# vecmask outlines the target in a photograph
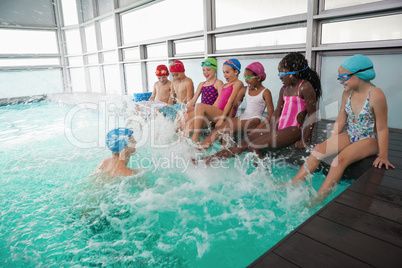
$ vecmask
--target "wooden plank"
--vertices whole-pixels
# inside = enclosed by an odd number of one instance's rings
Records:
[[[371,174],[367,173],[365,174],[358,179],[362,181],[367,181],[367,182],[380,185],[386,187],[401,191],[402,191],[402,180],[400,179],[395,178],[387,176],[374,176]]]
[[[387,170],[383,168],[382,169],[374,168],[372,169],[370,169],[369,172],[373,174],[378,174],[395,178],[400,179],[402,179],[402,171],[399,169],[389,169]]]
[[[401,191],[371,183],[364,181],[358,180],[349,187],[348,190],[355,192],[378,199],[389,202],[402,207],[402,193]]]
[[[274,250],[275,253],[295,264],[302,267],[310,267],[314,268],[319,267],[372,267],[367,264],[334,249],[328,246],[318,242],[306,236],[299,233],[295,233],[290,237],[288,238],[286,242]]]
[[[402,224],[397,223],[388,220],[344,205],[339,203],[333,202],[329,207],[319,213],[319,216],[332,221],[353,229],[387,242],[402,248]]]
[[[385,268],[395,267],[399,268],[401,263],[402,249],[398,247],[349,228],[321,217],[316,217],[307,224],[309,225],[305,225],[298,231],[301,233],[309,237],[357,259],[363,262],[368,263],[376,267],[387,267]],[[348,267],[353,267],[352,265],[348,265]]]
[[[336,198],[336,202],[376,215],[396,222],[398,223],[402,223],[402,209],[400,206],[384,201],[363,195],[346,189],[343,193]]]
[[[389,156],[393,156],[398,158],[402,158],[402,152],[400,151],[389,150],[388,153]]]
[[[402,133],[390,132],[389,135],[389,139],[402,141]]]
[[[296,265],[277,255],[273,253],[267,255],[248,266],[249,267],[259,268],[274,267],[293,268],[298,267],[300,267]]]
[[[389,146],[389,150],[400,151],[402,151],[402,140],[400,143],[396,144],[390,144]]]

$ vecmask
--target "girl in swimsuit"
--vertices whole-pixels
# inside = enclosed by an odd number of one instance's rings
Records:
[[[273,114],[270,123],[251,133],[237,145],[231,147],[220,151],[213,155],[204,158],[206,164],[209,164],[212,160],[228,158],[240,154],[246,150],[256,152],[261,158],[262,156],[260,149],[267,148],[279,148],[295,144],[296,147],[303,148],[310,137],[315,123],[315,116],[317,109],[317,101],[321,95],[321,84],[317,73],[308,67],[308,62],[302,54],[298,53],[289,53],[280,62],[278,66],[279,76],[283,84],[278,101],[276,109]],[[310,117],[303,133],[301,127],[305,120],[307,114]],[[198,162],[193,159],[193,163]]]
[[[272,100],[272,96],[270,90],[264,87],[261,82],[265,80],[266,76],[264,68],[260,62],[254,62],[247,66],[245,70],[244,77],[248,87],[244,87],[240,90],[235,102],[236,103],[240,104],[245,96],[246,100],[246,108],[242,115],[234,118],[229,118],[219,127],[215,128],[209,136],[202,141],[200,148],[205,149],[209,148],[213,143],[223,135],[228,135],[232,138],[234,130],[238,132],[254,129],[253,132],[265,125],[269,122],[274,110]],[[266,106],[268,115],[265,120],[261,123],[261,118]],[[221,145],[226,146],[226,140],[224,138]]]
[[[217,66],[217,61],[213,58],[209,58],[205,60],[201,63],[203,74],[207,81],[202,82],[199,84],[196,92],[191,100],[187,103],[186,107],[186,111],[184,115],[178,122],[178,129],[182,130],[186,128],[186,124],[189,124],[188,129],[192,129],[194,121],[192,120],[194,116],[195,112],[195,106],[198,98],[201,94],[201,103],[208,105],[213,105],[218,97],[221,87],[222,89],[223,82],[216,78]],[[188,134],[185,136],[188,137]]]
[[[387,124],[387,105],[385,96],[382,90],[374,86],[370,81],[375,78],[375,73],[373,68],[373,64],[369,58],[363,55],[355,55],[348,58],[342,63],[338,69],[338,79],[344,87],[344,91],[342,97],[342,105],[338,117],[335,122],[333,130],[330,138],[315,147],[312,153],[303,166],[298,172],[292,181],[304,180],[307,174],[314,172],[323,158],[336,154],[338,154],[331,164],[329,172],[326,178],[318,191],[318,196],[314,203],[322,202],[340,180],[344,171],[348,165],[372,155],[379,153],[378,157],[374,161],[373,166],[380,168],[384,165],[387,170],[390,167],[395,168],[388,160],[388,150],[389,132]],[[342,132],[347,121],[348,124],[347,131]]]
[[[224,120],[228,117],[232,117],[234,113],[232,107],[239,90],[243,87],[243,83],[237,78],[240,73],[241,65],[237,59],[231,59],[226,61],[225,61],[222,68],[225,79],[227,83],[223,85],[220,93],[217,99],[213,105],[209,105],[202,103],[198,104],[195,109],[195,113],[193,127],[193,133],[192,140],[195,142],[199,142],[199,139],[201,128],[207,126],[208,123],[212,121],[215,125],[216,128],[223,124]],[[186,133],[190,133],[192,129],[187,127]]]

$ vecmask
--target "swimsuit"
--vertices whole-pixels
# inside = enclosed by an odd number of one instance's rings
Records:
[[[351,93],[346,102],[345,106],[345,110],[348,115],[348,120],[347,118],[348,125],[347,132],[349,136],[351,143],[368,138],[377,138],[377,134],[374,132],[375,120],[374,116],[371,111],[369,105],[369,98],[371,87],[370,87],[367,98],[358,116],[356,117],[353,112],[351,106],[351,98],[353,91]]]
[[[230,97],[233,90],[233,83],[232,85],[226,88],[222,88],[221,93],[219,100],[219,102],[217,106],[217,108],[223,111]]]
[[[295,126],[300,128],[300,124],[298,123],[297,118],[298,114],[303,111],[306,110],[306,106],[305,102],[299,95],[300,87],[304,81],[303,79],[298,88],[298,91],[296,96],[285,96],[286,87],[283,93],[284,106],[283,107],[280,119],[279,118],[278,130],[279,130],[290,127]]]
[[[177,113],[186,107],[186,104],[172,104],[174,105],[166,106],[160,109],[163,115],[172,121],[173,121],[176,119]]]
[[[216,100],[218,96],[218,91],[215,87],[214,85],[217,79],[216,79],[212,85],[208,86],[204,86],[204,84],[207,82],[205,81],[202,87],[202,92],[201,103],[207,104],[209,105],[213,105]]]
[[[240,120],[246,120],[254,118],[258,118],[261,119],[261,118],[266,106],[266,103],[263,97],[263,94],[266,89],[264,88],[258,95],[254,96],[249,95],[249,89],[247,90],[246,97],[246,106],[245,110],[242,115],[241,114]]]

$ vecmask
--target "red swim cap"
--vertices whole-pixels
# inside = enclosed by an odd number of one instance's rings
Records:
[[[169,74],[169,72],[167,66],[163,65],[158,65],[156,69],[156,73],[155,71],[156,76],[168,76]]]
[[[172,72],[178,73],[179,72],[185,72],[185,70],[184,66],[182,62],[178,60],[175,60],[171,62],[169,66],[169,71]]]

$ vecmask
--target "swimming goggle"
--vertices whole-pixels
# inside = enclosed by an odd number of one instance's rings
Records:
[[[340,74],[339,73],[337,80],[339,80],[343,82],[344,82],[350,79],[351,76],[357,73],[365,71],[373,68],[373,66],[363,69],[361,69],[353,73],[347,74],[348,73]]]
[[[211,63],[212,62],[206,61],[204,62],[203,63],[202,61],[201,66],[211,66],[218,67],[216,65]]]
[[[158,70],[154,73],[158,76],[159,75],[168,75],[169,74],[167,70]]]
[[[304,69],[296,71],[288,72],[283,72],[283,71],[278,73],[278,76],[282,78],[289,74],[296,74],[297,72],[301,72],[309,68],[309,66],[305,67]]]
[[[256,79],[260,76],[244,76],[245,81],[246,80],[250,80],[254,78]]]
[[[232,65],[236,68],[234,69],[238,69],[236,70],[240,72],[240,68],[232,61],[231,60],[227,60],[223,63],[225,64],[226,63],[230,65]]]

